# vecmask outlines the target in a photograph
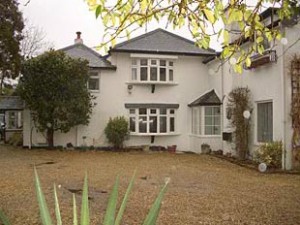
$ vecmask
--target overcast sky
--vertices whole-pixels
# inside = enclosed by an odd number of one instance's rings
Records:
[[[88,7],[84,0],[31,0],[27,6],[24,6],[28,0],[19,0],[20,8],[23,13],[23,17],[29,21],[30,23],[43,29],[47,40],[48,41],[54,44],[55,49],[63,48],[74,43],[75,35],[76,31],[82,31],[82,39],[87,46],[92,47],[99,45],[101,42],[104,30],[103,26],[100,19],[96,20],[94,12],[89,11]],[[167,29],[170,31],[187,38],[192,39],[189,33],[186,29],[176,30]],[[165,24],[152,23],[148,27],[148,32],[157,28],[165,28]],[[145,29],[141,28],[134,36],[145,33]]]

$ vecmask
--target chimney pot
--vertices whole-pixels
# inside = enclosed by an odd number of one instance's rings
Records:
[[[80,31],[76,32],[77,37],[76,38],[75,41],[74,39],[75,44],[83,44],[83,40],[81,38],[81,32]]]

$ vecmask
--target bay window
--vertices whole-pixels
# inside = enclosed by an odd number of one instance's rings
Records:
[[[192,134],[198,135],[211,136],[221,135],[221,110],[220,106],[199,106],[195,107],[192,107],[192,127],[191,125],[192,131],[191,129]]]

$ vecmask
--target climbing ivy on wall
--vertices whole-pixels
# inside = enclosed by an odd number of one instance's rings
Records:
[[[249,151],[249,144],[250,122],[250,118],[245,118],[244,113],[246,110],[251,111],[250,94],[250,89],[243,87],[237,87],[230,92],[228,96],[228,102],[227,107],[231,114],[230,119],[231,124],[234,129],[234,139],[238,158],[242,160],[246,158]]]
[[[295,55],[291,60],[289,73],[291,77],[292,96],[291,115],[292,119],[293,135],[292,141],[293,149],[293,163],[294,167],[297,163],[299,167],[300,165],[300,134],[300,56]]]

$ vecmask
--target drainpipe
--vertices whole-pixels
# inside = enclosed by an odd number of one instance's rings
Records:
[[[224,98],[225,100],[224,91],[224,65],[222,65],[221,68],[221,90],[222,106],[222,113],[223,111],[221,120],[222,128],[221,126],[222,130],[221,128],[222,134],[222,149],[224,153],[224,143],[223,138],[224,124],[224,120],[225,122],[224,115],[225,117],[224,113],[226,113],[225,107],[224,104]]]
[[[283,48],[285,48],[283,44],[281,44],[282,57],[281,60],[281,72],[280,70],[281,78],[280,76],[281,80],[282,88],[281,86],[282,94],[282,106],[283,127],[282,146],[283,146],[282,161],[282,169],[285,170],[286,170],[286,106],[285,108],[286,100],[286,91],[285,84],[286,84],[284,67],[285,55],[283,54],[285,49]],[[282,26],[281,28],[281,32],[284,32],[284,28]]]
[[[30,134],[29,146],[28,146],[30,150],[32,147],[32,130],[33,132],[32,128],[31,115],[31,111],[29,111],[29,129],[30,127],[29,132],[30,132],[29,136]]]

